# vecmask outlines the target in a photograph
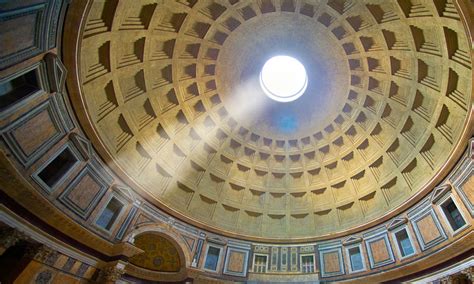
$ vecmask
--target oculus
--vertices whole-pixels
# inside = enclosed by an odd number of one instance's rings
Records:
[[[308,84],[308,80],[305,68],[301,62],[290,56],[279,55],[271,58],[265,63],[260,73],[260,84],[265,94],[272,99],[279,102],[290,102],[296,100],[304,94]]]

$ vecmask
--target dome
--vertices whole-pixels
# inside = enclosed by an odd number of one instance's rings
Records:
[[[92,137],[93,144],[114,170],[126,177],[125,182],[152,202],[178,218],[225,235],[277,241],[315,239],[350,231],[379,222],[421,197],[436,182],[467,129],[472,86],[468,40],[455,21],[447,21],[443,27],[433,26],[415,15],[432,14],[436,9],[417,10],[414,5],[405,5],[400,15],[391,13],[394,3],[386,1],[282,1],[277,5],[272,1],[168,1],[137,6],[131,2],[114,5],[95,0],[80,35],[77,53],[78,98],[85,107],[76,110],[84,119],[82,123]],[[281,54],[293,57],[303,63],[307,73],[307,89],[299,99],[285,104],[264,96],[258,77],[267,59]],[[95,24],[99,19],[103,21],[100,28]],[[105,12],[111,19],[100,18]]]

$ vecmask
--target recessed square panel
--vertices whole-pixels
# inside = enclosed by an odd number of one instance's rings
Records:
[[[247,267],[249,251],[230,247],[227,250],[224,269],[223,273],[225,274],[237,276],[245,277],[247,272]]]
[[[320,246],[320,257],[321,273],[322,277],[328,277],[340,275],[345,274],[343,259],[342,254],[342,247],[329,247],[325,248]]]
[[[369,238],[365,241],[371,267],[371,268],[375,268],[393,263],[395,262],[394,256],[391,247],[388,237],[387,233],[383,233]]]
[[[64,136],[66,132],[52,100],[48,100],[14,122],[6,129],[3,135],[6,142],[14,154],[24,166],[28,166],[35,162],[42,154],[48,150]],[[35,140],[30,138],[35,136]]]
[[[412,224],[417,238],[423,251],[428,249],[442,242],[447,239],[445,232],[441,226],[437,217],[432,208],[415,216],[410,220]]]
[[[107,184],[90,166],[86,166],[68,186],[59,197],[59,200],[72,211],[84,219],[87,219],[92,210],[96,205],[107,189]]]
[[[45,47],[45,40],[43,39],[41,34],[44,28],[44,20],[46,3],[43,3],[0,13],[0,21],[2,24],[2,29],[0,33],[0,42],[2,42],[2,47],[0,50],[0,70],[44,51]]]
[[[453,186],[458,193],[462,200],[472,217],[474,217],[474,167],[471,160],[469,158],[467,163],[468,164],[461,168],[466,169],[460,173],[453,182]]]

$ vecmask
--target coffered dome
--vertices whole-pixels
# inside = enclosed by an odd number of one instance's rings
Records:
[[[76,53],[78,87],[81,103],[73,104],[94,146],[131,188],[178,218],[224,234],[252,239],[283,240],[317,239],[373,224],[424,195],[427,187],[432,187],[452,162],[452,153],[467,135],[472,83],[470,49],[464,28],[451,1],[322,0],[261,0],[141,1],[94,1],[82,26]],[[308,85],[304,95],[292,102],[276,102],[266,97],[259,83],[260,71],[267,60],[276,55],[289,55],[301,61],[307,70]]]

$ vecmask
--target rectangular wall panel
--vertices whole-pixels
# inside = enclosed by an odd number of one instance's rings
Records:
[[[279,251],[278,247],[272,247],[271,250],[271,263],[270,270],[273,271],[277,271],[278,269]]]
[[[474,167],[473,163],[471,159],[466,159],[466,160],[459,169],[457,174],[453,178],[453,186],[461,198],[464,204],[468,210],[472,217],[474,217]]]
[[[423,251],[428,249],[440,243],[447,239],[446,235],[443,229],[440,224],[438,219],[432,208],[428,209],[428,210],[421,212],[410,220],[412,224],[417,238]]]
[[[321,275],[323,277],[328,277],[340,275],[345,274],[344,264],[342,254],[342,246],[340,245],[332,246],[319,246],[320,257]]]
[[[282,247],[281,250],[280,267],[280,271],[285,272],[288,270],[288,248],[286,247]]]
[[[2,42],[2,48],[0,48],[0,70],[1,70],[35,56],[55,47],[58,39],[57,35],[62,29],[61,19],[64,14],[68,1],[60,0],[24,0],[20,1],[1,1],[0,22],[2,28],[0,31],[0,42]]]
[[[48,150],[64,136],[66,132],[59,117],[52,100],[48,100],[12,123],[4,130],[3,135],[6,142],[14,154],[25,167],[30,165],[36,161],[41,155]],[[30,138],[35,136],[35,140]]]
[[[97,204],[107,189],[107,184],[90,166],[86,166],[68,186],[59,197],[59,200],[73,212],[84,219],[86,219]]]
[[[33,5],[0,13],[0,23],[3,27],[0,31],[0,42],[2,42],[2,47],[0,50],[0,69],[4,68],[45,51],[45,45],[43,33],[47,6],[45,2]]]
[[[226,256],[225,264],[223,273],[229,275],[244,277],[246,277],[247,271],[248,262],[249,254],[249,250],[239,249],[241,248],[228,247],[227,251]]]
[[[368,237],[365,241],[366,246],[371,268],[375,268],[393,263],[395,262],[394,254],[393,253],[388,236],[386,232],[372,236]]]

